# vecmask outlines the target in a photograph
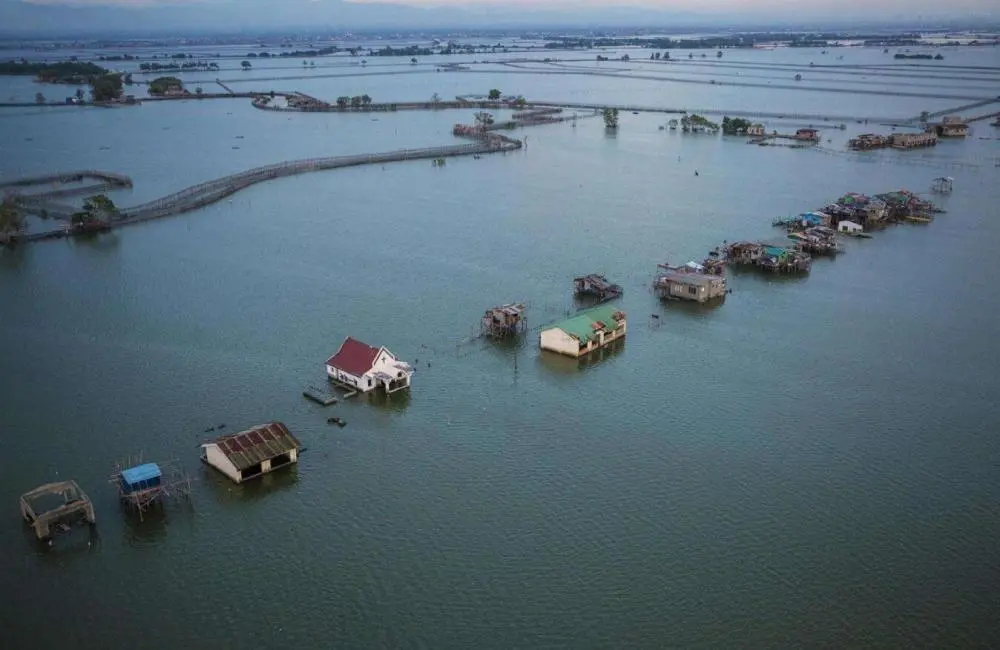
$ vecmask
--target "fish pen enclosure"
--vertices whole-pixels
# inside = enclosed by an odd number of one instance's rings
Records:
[[[109,479],[110,483],[115,486],[121,503],[139,514],[141,520],[150,508],[168,498],[179,497],[187,498],[190,493],[191,479],[185,475],[176,460],[163,463],[142,463],[140,459],[136,461],[129,459],[125,462],[117,464]]]
[[[520,303],[513,303],[487,309],[481,320],[481,335],[495,339],[499,339],[518,336],[526,330],[527,324],[525,304]]]
[[[588,274],[590,275],[581,276],[574,279],[574,293],[579,296],[587,296],[595,298],[601,302],[619,298],[623,294],[623,290],[619,285],[609,282],[605,276],[597,274]]]
[[[90,499],[73,480],[42,485],[22,495],[20,499],[21,514],[34,531],[38,540],[50,541],[56,533],[68,532],[73,525],[84,523],[91,525],[96,523],[95,513]]]

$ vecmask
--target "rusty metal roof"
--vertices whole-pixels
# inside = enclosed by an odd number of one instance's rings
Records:
[[[279,422],[273,422],[254,427],[245,431],[218,438],[214,442],[235,467],[241,471],[251,466],[287,453],[293,449],[299,449],[301,445],[284,424]]]

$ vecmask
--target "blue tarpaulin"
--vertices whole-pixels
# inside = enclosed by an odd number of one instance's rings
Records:
[[[124,470],[121,474],[122,485],[131,490],[142,489],[147,489],[159,485],[162,474],[160,467],[155,463],[148,463]]]

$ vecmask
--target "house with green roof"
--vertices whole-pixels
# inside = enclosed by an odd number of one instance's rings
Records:
[[[540,334],[540,348],[577,358],[585,355],[624,337],[627,329],[626,315],[615,305],[601,305],[581,312],[574,316],[553,324],[543,329]]]

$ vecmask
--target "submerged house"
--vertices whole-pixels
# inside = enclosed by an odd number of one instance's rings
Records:
[[[615,299],[621,296],[623,292],[622,288],[617,284],[611,283],[605,276],[598,274],[589,274],[574,278],[574,293],[578,295],[591,296],[601,301]]]
[[[747,135],[760,137],[765,135],[765,126],[759,123],[755,123],[750,125],[747,129]]]
[[[204,454],[202,460],[220,471],[238,484],[297,462],[301,445],[284,424],[277,421],[252,428],[242,432],[221,437],[211,442],[202,445]]]
[[[543,329],[540,334],[540,348],[577,358],[610,344],[626,336],[627,326],[625,313],[613,305],[605,305],[587,310]]]
[[[929,123],[926,127],[926,132],[935,134],[940,137],[967,137],[969,128],[967,124],[960,117],[954,116],[943,117],[942,122],[936,123]]]
[[[811,128],[799,128],[793,137],[798,140],[813,142],[818,142],[820,139],[818,130]]]
[[[336,354],[326,361],[327,375],[334,381],[362,392],[367,392],[377,389],[381,389],[390,394],[410,387],[413,369],[408,363],[401,361],[385,347],[376,348],[351,337],[347,337]]]
[[[675,299],[696,301],[702,303],[717,298],[725,297],[726,291],[726,279],[724,275],[709,274],[697,271],[686,271],[661,265],[660,269],[666,269],[655,279],[654,288],[659,297],[665,299]]]

